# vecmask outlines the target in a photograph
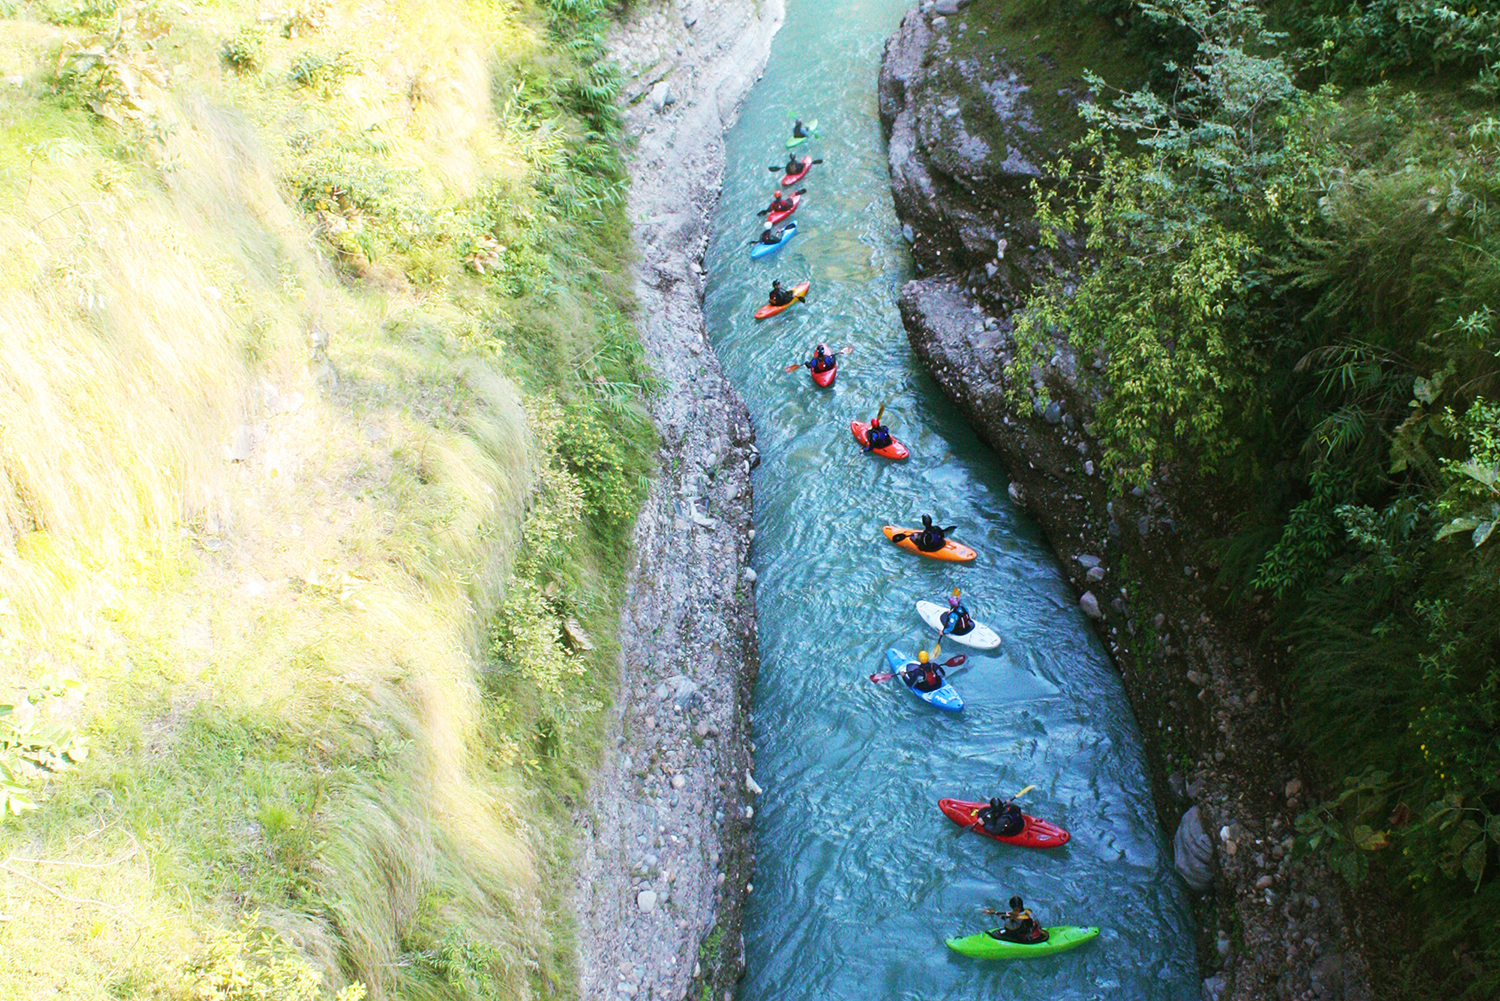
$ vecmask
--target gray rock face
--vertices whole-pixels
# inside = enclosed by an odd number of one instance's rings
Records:
[[[1093,619],[1100,619],[1102,612],[1097,598],[1091,591],[1087,591],[1079,598],[1079,605],[1086,615]]]
[[[1174,865],[1178,873],[1191,888],[1199,892],[1207,890],[1214,882],[1214,845],[1211,837],[1204,827],[1198,806],[1193,806],[1183,815],[1173,840]]]

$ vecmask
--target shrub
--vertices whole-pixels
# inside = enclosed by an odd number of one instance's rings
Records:
[[[221,55],[224,62],[238,72],[247,73],[261,68],[265,50],[265,39],[263,30],[256,24],[242,26],[235,34],[225,41],[221,49]]]

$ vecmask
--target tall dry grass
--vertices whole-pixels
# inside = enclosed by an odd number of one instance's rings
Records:
[[[0,827],[0,998],[185,995],[202,988],[206,933],[252,913],[271,950],[250,966],[317,973],[328,988],[359,981],[376,997],[524,997],[567,972],[554,967],[536,841],[547,831],[520,767],[527,735],[506,730],[482,684],[488,623],[503,595],[536,465],[556,460],[535,445],[504,354],[470,350],[487,317],[508,312],[461,264],[451,240],[430,251],[447,269],[424,279],[376,260],[353,268],[325,238],[327,217],[298,204],[294,178],[319,151],[368,141],[402,205],[443,222],[483,191],[527,192],[536,124],[513,134],[499,121],[492,87],[544,44],[525,8],[419,3],[320,6],[317,30],[283,41],[270,25],[267,61],[250,74],[220,63],[217,42],[255,19],[259,6],[233,2],[186,11],[155,9],[175,30],[155,43],[162,64],[182,60],[153,108],[157,137],[145,142],[50,94],[58,45],[80,44],[92,26],[46,24],[50,8],[28,3],[0,24],[0,63],[24,69],[25,86],[0,91],[0,116],[12,120],[0,216],[0,687],[23,695],[43,672],[77,677],[84,694],[37,703],[53,722],[87,731],[95,752],[74,771],[35,783],[42,807]],[[323,95],[288,87],[285,68],[299,51],[357,50],[362,71]],[[586,329],[592,316],[563,295],[558,313]]]

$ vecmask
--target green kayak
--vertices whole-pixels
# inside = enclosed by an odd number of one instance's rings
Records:
[[[1058,926],[1046,928],[1048,936],[1044,941],[1033,944],[1025,944],[995,939],[987,931],[961,938],[951,938],[946,940],[948,947],[961,954],[980,959],[1020,959],[1042,956],[1069,950],[1096,937],[1101,929],[1097,927]]]

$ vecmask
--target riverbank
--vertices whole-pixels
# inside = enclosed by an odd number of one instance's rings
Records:
[[[1029,20],[1009,4],[926,4],[910,14],[888,45],[881,78],[881,115],[888,135],[895,200],[922,275],[903,289],[900,308],[914,351],[1012,473],[1011,495],[1039,521],[1121,671],[1146,742],[1158,809],[1165,829],[1175,832],[1179,868],[1196,890],[1204,998],[1368,998],[1359,922],[1340,882],[1320,864],[1290,858],[1294,819],[1309,800],[1303,770],[1285,740],[1286,722],[1279,696],[1265,681],[1269,652],[1259,640],[1263,621],[1255,604],[1231,608],[1215,582],[1215,565],[1208,546],[1222,517],[1201,485],[1164,476],[1118,496],[1108,489],[1095,465],[1101,449],[1087,431],[1093,401],[1077,388],[1074,357],[1060,347],[1039,377],[1051,393],[1048,407],[1017,409],[1007,377],[1012,313],[1039,277],[1079,259],[1065,247],[1056,255],[1039,251],[1028,190],[1042,163],[1063,151],[1070,131],[1047,126],[1086,91],[1081,79],[1059,80],[1067,53],[1108,35],[1107,26]]]
[[[724,166],[723,134],[758,75],[782,17],[780,0],[750,5],[717,0],[642,4],[611,39],[611,51],[628,79],[624,89],[632,182],[627,211],[640,257],[634,268],[640,338],[662,385],[649,404],[661,441],[657,477],[636,524],[635,553],[620,629],[620,672],[609,742],[593,784],[592,808],[576,818],[584,831],[574,887],[581,997],[730,998],[743,966],[740,916],[751,873],[750,820],[752,814],[748,714],[757,665],[753,577],[748,569],[752,508],[750,473],[759,460],[745,406],[725,380],[703,332],[703,257]]]

